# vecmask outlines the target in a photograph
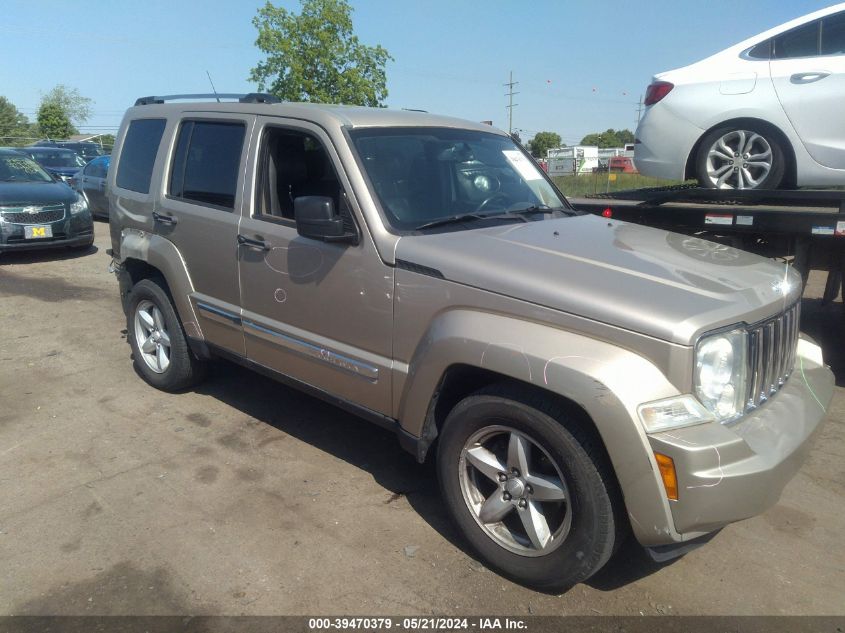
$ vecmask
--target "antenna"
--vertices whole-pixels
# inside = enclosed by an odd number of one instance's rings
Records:
[[[206,72],[214,94],[218,103],[220,103],[220,99],[217,92],[210,75],[209,71],[206,70]]]

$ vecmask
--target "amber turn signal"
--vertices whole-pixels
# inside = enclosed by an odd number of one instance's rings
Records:
[[[661,476],[668,499],[673,500],[678,500],[678,485],[676,472],[672,458],[659,453],[654,453],[660,472]]]

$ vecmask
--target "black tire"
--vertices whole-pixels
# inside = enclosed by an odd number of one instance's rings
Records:
[[[787,169],[785,150],[779,137],[772,130],[758,124],[743,124],[741,125],[729,125],[716,128],[703,137],[700,141],[695,159],[695,171],[699,184],[705,188],[717,188],[717,184],[709,177],[707,166],[708,154],[712,146],[722,137],[728,134],[740,131],[744,131],[749,134],[758,134],[771,148],[771,167],[767,175],[755,186],[743,188],[752,189],[776,189],[785,184],[785,180]]]
[[[134,365],[139,374],[151,385],[164,391],[171,392],[183,391],[201,382],[205,377],[207,368],[206,363],[198,359],[190,349],[182,326],[164,282],[158,279],[148,278],[140,281],[131,288],[127,303],[127,338],[132,350]],[[150,302],[158,308],[163,316],[165,328],[170,338],[169,366],[161,373],[156,372],[143,360],[135,332],[135,318],[138,307],[143,302]]]
[[[561,592],[588,578],[605,565],[623,539],[625,522],[621,495],[606,453],[596,433],[559,403],[543,394],[507,384],[500,384],[483,390],[459,402],[448,416],[439,439],[437,466],[442,495],[457,526],[481,559],[489,566],[514,581],[549,592]],[[466,442],[482,429],[498,425],[510,427],[540,446],[553,461],[566,481],[571,513],[571,527],[559,545],[547,554],[532,557],[513,552],[499,543],[482,528],[464,498],[460,481],[461,455]]]

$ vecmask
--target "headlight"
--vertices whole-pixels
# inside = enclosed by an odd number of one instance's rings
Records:
[[[745,330],[738,329],[732,331],[713,335],[700,339],[696,347],[696,355],[694,377],[695,394],[701,403],[722,423],[740,417],[744,410],[746,390],[746,341],[747,335]]]
[[[88,206],[86,201],[82,196],[78,196],[77,200],[71,204],[70,208],[70,212],[73,216],[81,213],[87,210]]]

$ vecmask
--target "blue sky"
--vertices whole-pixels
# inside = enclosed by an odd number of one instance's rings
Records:
[[[764,1],[760,0],[656,0],[592,2],[588,0],[486,0],[351,0],[355,30],[363,43],[384,45],[395,59],[388,67],[388,106],[415,108],[476,120],[492,119],[498,127],[508,128],[504,82],[512,70],[517,81],[513,124],[525,139],[542,130],[556,131],[570,144],[592,131],[636,126],[636,104],[652,74],[690,63],[766,29],[832,3],[815,0]],[[210,91],[205,71],[209,70],[219,92],[247,92],[256,89],[246,78],[260,57],[251,20],[263,2],[255,0],[121,0],[68,2],[64,0],[4,0],[0,34],[0,92],[33,120],[42,93],[62,82],[94,100],[92,116],[83,131],[115,129],[124,111],[138,96]],[[276,0],[275,4],[298,11],[299,0]]]

